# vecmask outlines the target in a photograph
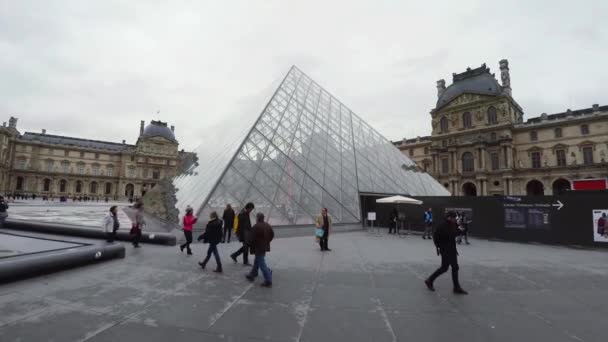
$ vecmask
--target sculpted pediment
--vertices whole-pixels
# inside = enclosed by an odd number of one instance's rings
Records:
[[[479,94],[465,93],[460,95],[453,99],[440,109],[443,111],[452,108],[471,103],[476,102],[487,100],[493,98],[493,96],[481,95]]]

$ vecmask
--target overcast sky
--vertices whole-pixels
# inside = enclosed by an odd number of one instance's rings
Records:
[[[387,137],[394,140],[430,134],[430,112],[436,100],[436,80],[443,78],[451,85],[451,74],[486,63],[499,78],[498,61],[506,57],[510,63],[513,95],[524,109],[525,117],[589,107],[594,103],[608,104],[608,1],[450,1],[191,1],[52,1],[0,0],[0,113],[4,122],[12,115],[18,117],[20,132],[47,129],[48,133],[105,140],[134,142],[138,134],[140,120],[160,119],[176,126],[176,135],[183,148],[192,149],[207,137],[239,125],[243,114],[255,119],[267,100],[268,88],[295,64]]]

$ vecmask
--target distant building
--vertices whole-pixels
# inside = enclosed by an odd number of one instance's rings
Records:
[[[512,195],[549,195],[569,189],[574,179],[608,178],[608,106],[593,105],[589,108],[549,115],[545,114],[524,121],[523,110],[512,95],[508,60],[500,60],[501,85],[485,65],[453,75],[453,83],[446,88],[444,79],[437,81],[438,98],[435,107],[431,110],[432,126],[432,135],[394,143],[401,151],[415,161],[420,168],[429,172],[454,195],[468,196],[505,194]]]
[[[173,125],[169,128],[165,122],[152,121],[147,126],[141,120],[140,133],[135,144],[117,143],[47,134],[45,129],[40,133],[26,132],[22,134],[17,130],[17,118],[11,117],[7,127],[5,123],[0,129],[0,188],[3,194],[36,194],[40,196],[58,197],[62,196],[122,199],[141,197],[162,178],[175,176],[179,166],[193,158],[192,153],[177,150],[179,145],[175,137]]]

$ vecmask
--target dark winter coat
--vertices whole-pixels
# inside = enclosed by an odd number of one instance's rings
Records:
[[[261,255],[265,255],[265,253],[270,251],[270,243],[274,237],[274,232],[272,228],[268,223],[264,222],[258,222],[253,226],[252,231],[252,239],[250,244],[251,248],[251,253],[257,256]]]
[[[436,229],[433,235],[433,239],[435,244],[437,248],[439,248],[441,254],[452,255],[457,253],[456,243],[455,238],[461,234],[456,223],[452,223],[448,221],[443,221]]]
[[[222,216],[222,220],[223,220],[226,228],[232,229],[234,221],[235,213],[233,209],[225,209]]]
[[[206,229],[204,235],[204,240],[211,244],[217,244],[221,242],[222,238],[222,221],[218,218],[211,220],[207,223]]]
[[[238,221],[237,236],[239,241],[249,243],[251,238],[251,230],[252,228],[250,219],[250,215],[243,209],[238,216]]]

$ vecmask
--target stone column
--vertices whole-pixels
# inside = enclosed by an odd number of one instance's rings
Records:
[[[509,169],[513,169],[514,168],[513,157],[513,151],[512,146],[508,146],[506,147],[507,151],[507,164]]]
[[[486,162],[486,152],[485,148],[481,148],[480,150],[481,156],[481,168],[483,172],[487,171]]]

